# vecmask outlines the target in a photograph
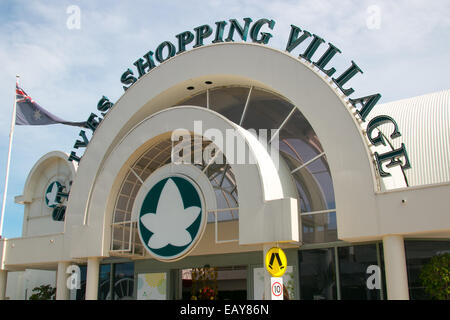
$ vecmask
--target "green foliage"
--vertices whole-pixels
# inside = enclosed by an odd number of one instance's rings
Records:
[[[430,262],[423,266],[421,271],[420,278],[424,287],[426,292],[434,299],[441,300],[450,300],[450,256],[449,252],[444,254],[435,256],[431,258]]]
[[[32,292],[36,292],[31,295],[29,299],[32,300],[51,300],[55,299],[56,290],[57,289],[50,286],[52,285],[42,285],[38,287],[37,287],[32,290]]]

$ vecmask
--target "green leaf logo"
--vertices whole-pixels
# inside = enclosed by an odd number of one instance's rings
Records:
[[[173,260],[181,257],[188,253],[200,237],[204,220],[203,208],[200,194],[192,183],[186,179],[177,176],[173,176],[164,179],[155,184],[146,195],[142,204],[139,216],[139,233],[142,242],[152,256],[161,260]]]

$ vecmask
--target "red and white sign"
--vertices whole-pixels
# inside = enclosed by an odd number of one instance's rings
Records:
[[[274,300],[283,300],[283,278],[281,277],[271,277],[271,299]]]

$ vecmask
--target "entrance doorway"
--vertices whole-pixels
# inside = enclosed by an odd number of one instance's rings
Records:
[[[206,265],[204,267],[184,269],[181,270],[182,292],[182,300],[243,300],[247,299],[247,266],[213,267]]]

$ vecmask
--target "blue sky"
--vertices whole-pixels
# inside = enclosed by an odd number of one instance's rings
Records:
[[[166,39],[176,44],[175,35],[203,24],[213,25],[216,21],[249,17],[255,20],[262,18],[274,19],[276,23],[269,45],[284,51],[292,24],[318,35],[337,46],[343,53],[336,58],[334,65],[340,73],[354,60],[365,73],[354,77],[349,84],[355,89],[355,97],[380,92],[383,96],[381,103],[449,89],[448,81],[450,44],[450,2],[446,0],[425,1],[421,0],[371,1],[343,0],[285,1],[267,0],[249,1],[84,1],[80,0],[40,1],[13,1],[3,0],[0,4],[0,61],[2,68],[0,76],[0,191],[3,195],[9,131],[14,95],[15,75],[19,73],[21,86],[45,109],[66,120],[83,121],[95,110],[98,101],[104,94],[115,102],[123,93],[120,77],[140,57]],[[3,236],[8,237],[20,237],[22,227],[23,207],[14,203],[14,196],[21,195],[26,178],[34,163],[47,152],[58,150],[70,153],[79,132],[78,128],[60,125],[45,126],[20,126],[15,129]],[[67,22],[72,16],[67,11],[73,4],[80,9],[80,29],[68,29]],[[301,51],[293,51],[293,55],[298,55]]]

